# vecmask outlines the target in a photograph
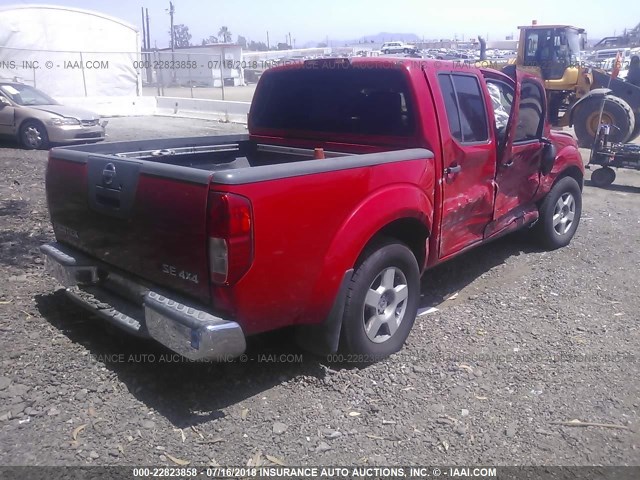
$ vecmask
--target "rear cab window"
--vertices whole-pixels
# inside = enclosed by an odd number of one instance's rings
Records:
[[[331,133],[353,135],[369,135],[411,137],[416,135],[416,117],[409,82],[401,69],[379,69],[373,72],[367,67],[349,67],[335,66],[327,68],[306,66],[302,68],[269,72],[264,75],[257,100],[252,110],[252,127],[260,129]]]

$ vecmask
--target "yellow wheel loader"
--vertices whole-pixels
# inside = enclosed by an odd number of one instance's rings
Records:
[[[611,76],[602,70],[588,67],[581,55],[585,42],[584,29],[578,28],[568,25],[539,25],[534,21],[531,25],[518,27],[520,31],[517,56],[515,62],[505,67],[505,71],[515,68],[538,75],[543,79],[547,90],[549,119],[552,125],[559,127],[573,126],[577,138],[580,145],[588,148],[592,147],[599,128],[600,111],[602,111],[601,123],[606,123],[612,126],[610,136],[612,142],[629,142],[640,135],[640,87]]]

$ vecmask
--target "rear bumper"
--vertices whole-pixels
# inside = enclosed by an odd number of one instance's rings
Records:
[[[121,274],[69,247],[56,243],[42,245],[46,269],[65,289],[72,300],[104,319],[133,334],[152,338],[173,351],[191,360],[229,360],[242,354],[246,348],[244,333],[238,323],[218,317],[185,302],[170,297]]]

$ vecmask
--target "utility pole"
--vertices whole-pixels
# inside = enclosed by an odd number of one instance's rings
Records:
[[[145,53],[143,56],[146,65],[151,65],[151,57],[149,52],[151,51],[151,42],[149,30],[149,19],[148,8],[142,7],[142,18],[143,40],[143,50]],[[147,66],[146,71],[147,82],[151,84],[153,80],[152,73],[152,69]]]
[[[146,18],[146,27],[147,49],[151,51],[150,27],[149,29],[149,15],[148,8],[145,8]]]
[[[174,17],[175,9],[173,4],[170,0],[169,16],[170,14],[170,36],[172,57],[172,67],[175,65],[175,54],[174,56],[175,48],[175,40],[174,21]],[[172,79],[174,84],[176,83],[176,72],[174,68],[172,68]]]
[[[289,31],[288,36],[288,43],[291,48],[292,46],[291,34]]]
[[[174,52],[175,42],[174,21],[174,17],[175,9],[173,4],[170,0],[170,7],[168,11],[170,16],[170,35],[171,51]]]
[[[143,42],[142,47],[143,51],[147,49],[147,44],[146,33],[145,24],[144,7],[141,7],[142,28],[143,32],[142,41]]]
[[[267,49],[270,50],[270,44],[269,35],[269,31],[265,32],[267,33]]]

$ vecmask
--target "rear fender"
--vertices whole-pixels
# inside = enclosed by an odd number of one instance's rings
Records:
[[[399,184],[389,186],[374,192],[358,205],[343,223],[334,238],[326,254],[321,272],[316,281],[307,311],[321,312],[325,327],[332,331],[326,337],[334,340],[331,345],[325,345],[315,350],[335,351],[341,325],[339,321],[328,321],[342,318],[343,299],[336,297],[346,295],[345,274],[349,278],[366,245],[389,224],[400,219],[413,219],[419,221],[430,233],[433,219],[433,204],[423,190],[412,184]],[[340,311],[335,311],[335,305],[340,306]],[[320,334],[318,330],[314,329],[314,334]],[[299,322],[304,324],[304,318]]]
[[[354,267],[358,258],[371,239],[386,226],[399,219],[415,219],[424,225],[430,233],[433,217],[433,205],[431,200],[418,186],[409,184],[399,184],[386,187],[374,192],[359,204],[344,222],[336,234],[326,257],[319,283],[325,281],[327,276],[332,276],[334,271],[340,276],[348,269]]]

